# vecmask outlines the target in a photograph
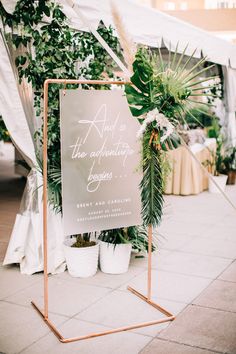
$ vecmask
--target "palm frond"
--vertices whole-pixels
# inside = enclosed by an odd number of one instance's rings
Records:
[[[140,226],[134,226],[128,227],[128,231],[129,239],[132,245],[132,249],[137,252],[141,252],[144,253],[148,252],[148,236],[147,227],[146,227],[142,225]],[[158,242],[157,233],[154,229],[153,231],[152,240],[152,252],[156,251],[158,247]]]
[[[204,89],[204,90],[211,89],[212,89],[212,86],[203,86],[205,87],[201,86],[193,89],[191,89],[192,92],[196,91],[200,91]]]
[[[163,71],[165,66],[164,63],[164,62],[160,48],[158,46],[158,54],[160,61],[160,67],[161,71]]]
[[[198,81],[188,84],[187,86],[190,90],[190,88],[197,85],[201,83],[207,82],[211,80],[215,79],[219,76],[210,76],[212,77],[208,77]]]
[[[193,100],[189,98],[188,101],[191,102],[196,103],[194,104],[199,104],[204,105],[210,107],[214,107],[214,105],[209,103],[199,101]]]
[[[208,113],[207,111],[199,109],[199,107],[198,107],[191,102],[192,108],[193,106],[196,110],[197,111],[207,116],[212,119],[213,117],[212,113]]]
[[[188,43],[185,48],[184,49],[184,50],[181,54],[176,66],[174,69],[175,72],[177,72],[181,64],[185,54],[188,47]]]
[[[190,69],[185,72],[185,75],[181,75],[181,79],[184,80],[185,78],[185,76],[190,76],[190,74],[196,70],[198,68],[206,61],[206,57],[201,58],[191,69]],[[191,59],[189,59],[192,58],[196,50],[195,50],[190,58],[188,59],[184,66],[183,65],[182,70],[183,72],[187,64]]]
[[[177,43],[173,57],[172,62],[170,63],[170,67],[173,71],[174,67],[176,61],[178,49],[179,43],[178,41]]]
[[[142,210],[142,214],[144,226],[148,226],[151,225],[155,227],[159,225],[161,220],[163,203],[163,192],[162,179],[161,162],[160,151],[153,148],[153,145],[149,144],[149,134],[145,134],[143,142],[143,176],[142,180],[140,184],[141,192]]]
[[[168,66],[170,69],[171,65],[171,42],[169,42],[168,57]]]
[[[181,75],[184,71],[190,61],[192,60],[197,49],[195,49],[192,54],[186,61],[182,67],[181,65],[181,69],[179,73]],[[176,49],[177,51],[177,46]]]
[[[193,119],[195,121],[202,127],[204,128],[203,124],[195,117],[197,116],[194,116],[194,113],[193,115],[190,109],[186,109],[186,113],[190,115]]]
[[[215,94],[211,94],[209,92],[209,94],[204,92],[202,93],[191,93],[191,96],[189,97],[215,97],[213,98],[219,97]]]
[[[62,210],[62,205],[61,184],[61,166],[54,163],[53,165],[49,165],[47,177],[48,193],[48,200],[49,204],[53,207],[53,210],[57,213],[61,212]],[[37,161],[38,161],[39,171],[42,175],[43,168],[43,164],[42,160],[38,158]]]
[[[197,72],[193,75],[191,76],[189,75],[185,78],[188,80],[184,80],[183,83],[185,84],[192,80],[196,77],[203,73],[204,72],[205,72],[212,68],[213,67],[215,67],[215,65],[210,65],[212,66],[209,66],[205,68],[204,68],[201,70]]]

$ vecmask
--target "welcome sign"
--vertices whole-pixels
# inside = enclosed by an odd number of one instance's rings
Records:
[[[140,162],[140,145],[135,135],[139,128],[139,123],[132,116],[122,90],[107,91],[103,90],[66,90],[65,95],[60,91],[61,133],[62,190],[63,223],[65,235],[97,231],[142,224],[141,213],[141,204],[139,186],[141,179],[141,175],[138,169]]]

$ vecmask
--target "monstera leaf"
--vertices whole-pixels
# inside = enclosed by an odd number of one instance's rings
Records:
[[[136,54],[136,58],[133,64],[133,69],[134,73],[131,79],[132,85],[125,85],[125,91],[128,103],[129,103],[131,112],[133,116],[138,117],[146,113],[155,108],[154,97],[154,93],[153,72],[153,68],[148,58],[147,54],[144,50],[140,49]],[[142,123],[143,118],[138,120]]]

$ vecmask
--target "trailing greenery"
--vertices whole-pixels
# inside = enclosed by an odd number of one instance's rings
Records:
[[[0,3],[0,12],[4,26],[9,26],[14,34],[14,28],[20,29],[19,34],[8,36],[8,40],[12,42],[16,48],[20,47],[24,48],[24,54],[17,57],[16,62],[20,79],[25,78],[31,83],[34,91],[34,105],[37,118],[42,122],[43,104],[43,85],[45,80],[50,78],[75,79],[83,78],[90,79],[101,79],[104,72],[110,77],[112,73],[113,63],[107,53],[96,39],[91,33],[84,33],[73,31],[68,24],[67,19],[59,5],[55,2],[51,0],[41,0],[37,1],[27,0],[20,0],[17,3],[13,14],[8,14]],[[61,169],[60,156],[59,98],[59,88],[63,88],[63,85],[54,84],[49,86],[48,99],[49,104],[48,115],[48,171],[49,201],[56,211],[61,211],[61,180],[60,173]],[[99,34],[103,37],[111,48],[120,55],[120,48],[117,38],[113,36],[113,32],[112,28],[107,28],[101,24],[98,29]],[[41,146],[42,144],[42,128],[35,134]],[[38,152],[38,159],[41,160],[41,147]],[[76,87],[73,85],[67,85],[68,90]],[[107,89],[107,86],[100,86],[96,89]],[[46,24],[42,26],[40,24],[43,20]]]
[[[160,153],[160,163],[162,174],[162,190],[165,191],[168,180],[168,178],[172,170],[172,166],[168,155],[166,152],[162,151]]]
[[[155,227],[160,223],[162,215],[163,201],[163,183],[164,176],[162,170],[161,164],[163,160],[162,156],[165,151],[179,147],[180,141],[175,131],[178,128],[179,124],[184,122],[184,117],[193,103],[197,105],[196,97],[201,96],[215,96],[204,92],[201,84],[212,78],[196,79],[213,66],[202,68],[206,58],[202,59],[189,70],[185,69],[195,53],[189,57],[187,61],[183,62],[186,48],[181,56],[177,60],[177,48],[171,59],[171,53],[169,53],[169,59],[167,63],[164,62],[160,50],[158,55],[153,54],[145,48],[140,48],[136,54],[135,60],[133,64],[133,70],[134,74],[131,78],[132,85],[126,85],[125,90],[130,109],[132,113],[139,121],[141,125],[140,132],[143,145],[143,157],[142,161],[143,169],[143,177],[140,186],[141,190],[142,208],[142,215],[145,226],[151,225]],[[205,103],[206,107],[211,104]]]
[[[143,140],[143,156],[142,160],[143,166],[143,177],[140,185],[141,191],[142,210],[142,214],[144,225],[151,225],[154,227],[158,226],[161,219],[162,214],[163,200],[163,181],[161,165],[161,153],[159,149],[153,144],[149,144],[150,138],[151,133],[149,128],[144,135]]]

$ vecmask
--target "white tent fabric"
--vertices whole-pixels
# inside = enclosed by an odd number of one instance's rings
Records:
[[[236,46],[207,32],[185,22],[156,10],[140,5],[135,0],[113,0],[113,1],[121,16],[125,27],[134,40],[138,43],[155,47],[161,46],[163,40],[168,48],[170,44],[173,50],[179,42],[178,51],[182,52],[188,43],[187,54],[191,54],[197,48],[195,56],[200,57],[201,53],[211,61],[219,64],[236,68]],[[80,10],[93,26],[97,27],[101,19],[107,26],[111,25],[115,27],[112,19],[110,0],[75,0],[79,5]],[[81,19],[77,16],[75,12],[69,5],[72,1],[70,0],[57,0],[63,5],[64,11],[70,20],[74,28],[81,30],[88,30]]]
[[[32,169],[28,177],[25,191],[23,197],[20,210],[17,216],[3,264],[19,263],[21,272],[25,274],[30,274],[43,270],[42,221],[42,189],[36,189],[42,184],[40,176],[36,169],[37,164],[34,145],[29,126],[25,114],[27,107],[23,107],[23,102],[22,98],[24,94],[20,95],[18,86],[10,58],[8,50],[1,31],[0,40],[0,79],[1,83],[0,98],[0,111],[7,128],[16,147],[21,153]],[[62,249],[63,238],[61,224],[61,217],[56,215],[49,211],[50,228],[49,229],[49,272],[53,273],[64,271],[65,267],[65,261]]]
[[[200,57],[201,53],[211,61],[225,66],[229,66],[236,69],[236,46],[207,32],[174,17],[148,7],[139,4],[134,0],[57,0],[63,7],[63,11],[70,20],[71,26],[79,30],[85,31],[89,31],[88,27],[76,13],[72,7],[73,2],[77,2],[80,10],[94,28],[97,28],[101,19],[107,26],[111,25],[114,27],[111,11],[111,1],[113,1],[121,16],[125,27],[134,40],[138,43],[155,47],[161,46],[163,39],[167,47],[171,46],[174,49],[179,42],[178,51],[182,52],[188,43],[187,54],[192,54],[193,50],[197,49],[195,56]],[[11,13],[14,9],[16,0],[2,0],[4,7]]]
[[[234,146],[236,146],[236,118],[235,114],[236,110],[236,70],[234,70],[229,67],[228,68],[224,68],[224,75],[225,83],[224,87],[225,97],[225,116],[226,136],[228,137],[228,141],[229,145]]]
[[[36,165],[36,158],[34,150],[34,146],[25,115],[24,109],[22,103],[16,83],[16,79],[14,75],[5,43],[2,32],[1,31],[0,40],[0,49],[1,53],[0,70],[1,87],[0,96],[0,111],[2,115],[7,128],[11,134],[12,139],[19,150],[31,167],[32,166]]]

